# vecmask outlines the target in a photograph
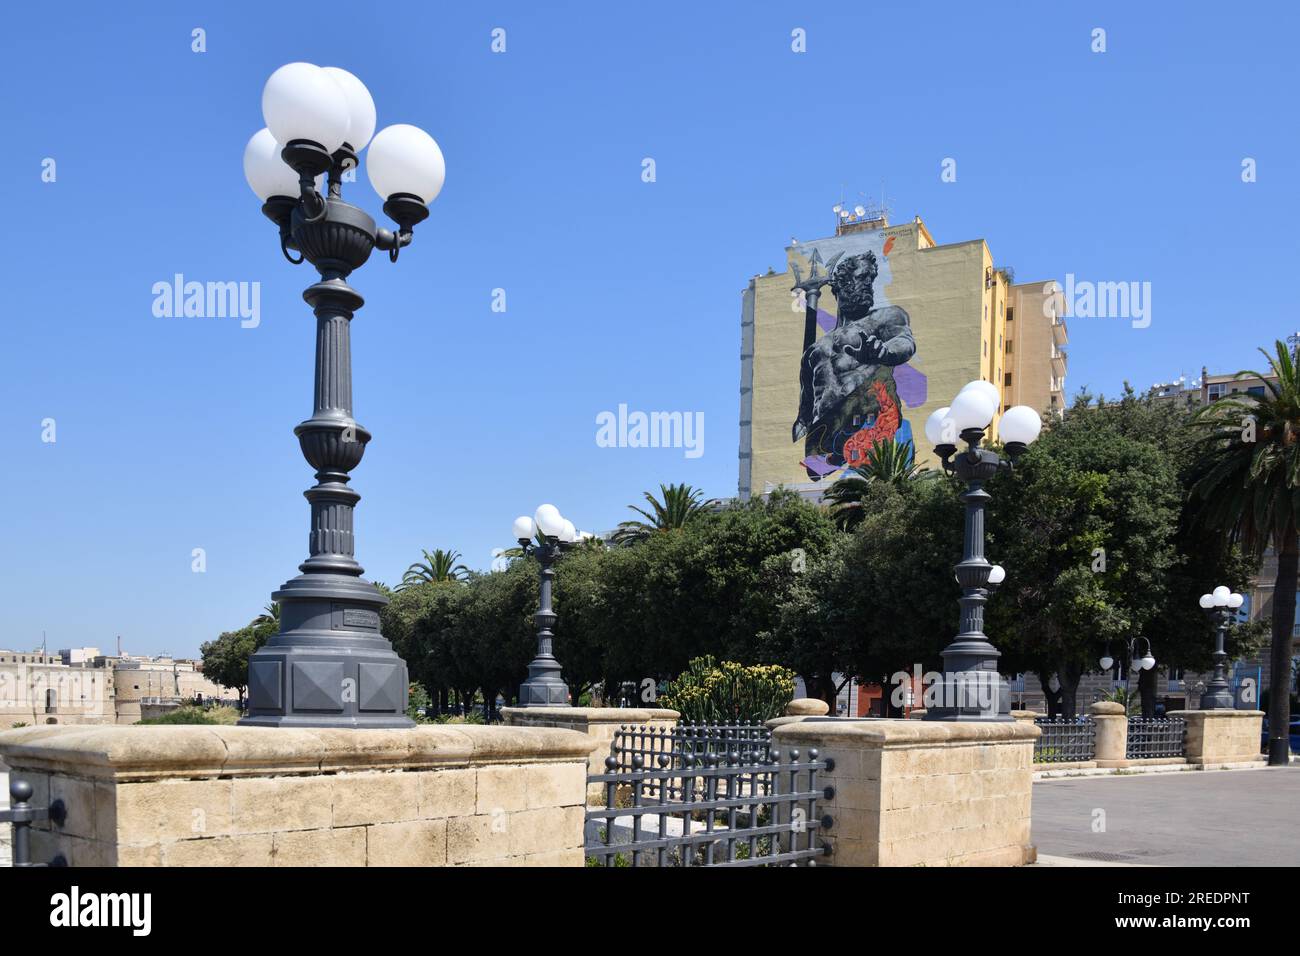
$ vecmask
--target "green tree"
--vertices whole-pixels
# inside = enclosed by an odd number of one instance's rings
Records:
[[[263,607],[263,612],[250,622],[251,626],[258,626],[272,624],[278,629],[281,618],[281,608],[279,602],[273,602]]]
[[[405,572],[397,590],[402,590],[416,584],[434,582],[457,581],[463,580],[468,574],[468,568],[460,562],[461,555],[458,551],[452,550],[435,549],[434,551],[423,550],[423,561],[412,563]]]
[[[657,532],[682,529],[707,516],[714,502],[702,500],[702,492],[685,483],[668,485],[660,485],[660,498],[656,499],[651,492],[644,492],[643,496],[650,507],[650,511],[634,506],[628,507],[643,517],[645,521],[633,520],[622,522],[612,537],[613,544],[627,545],[641,542]]]
[[[1202,432],[1202,467],[1194,488],[1200,508],[1197,516],[1206,526],[1217,530],[1250,554],[1259,557],[1271,546],[1278,560],[1274,586],[1271,628],[1269,717],[1269,765],[1285,765],[1289,760],[1290,693],[1287,683],[1291,674],[1299,550],[1296,525],[1300,517],[1300,382],[1294,358],[1281,340],[1275,343],[1275,357],[1261,350],[1276,381],[1266,381],[1266,393],[1261,397],[1236,392],[1204,408],[1196,420]]]
[[[247,693],[249,661],[252,654],[263,646],[278,630],[278,622],[265,622],[261,624],[250,624],[234,631],[224,632],[212,641],[204,642],[200,648],[204,676],[224,687],[237,690],[241,702]]]
[[[665,679],[683,670],[692,658],[706,654],[743,663],[775,663],[758,636],[771,629],[778,603],[770,583],[769,562],[801,569],[829,547],[836,533],[824,510],[805,501],[796,493],[778,489],[767,497],[728,507],[704,521],[696,521],[672,534],[653,534],[635,547],[610,550],[601,566],[600,611],[590,616],[606,649],[606,687],[612,691],[621,680]]]
[[[831,674],[851,675],[890,688],[892,675],[919,663],[925,671],[939,666],[939,653],[957,629],[957,591],[951,567],[960,558],[962,518],[953,485],[945,480],[906,485],[874,481],[862,492],[860,521],[854,533],[836,536],[831,546],[816,556],[801,575],[770,564],[766,585],[780,606],[770,630],[762,634],[769,658],[794,666],[807,683],[809,693],[832,704],[842,685],[832,683]]]
[[[938,473],[930,469],[921,469],[915,462],[912,443],[908,441],[900,443],[892,438],[886,440],[873,442],[866,463],[852,469],[828,488],[823,498],[838,528],[851,531],[862,521],[863,502],[872,484],[880,482],[896,486],[904,486],[914,481],[935,478]]]

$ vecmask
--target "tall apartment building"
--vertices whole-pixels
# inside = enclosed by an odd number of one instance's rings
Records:
[[[1060,287],[1052,280],[1016,284],[1010,270],[998,267],[984,239],[938,245],[921,218],[891,226],[883,210],[839,211],[834,236],[786,246],[786,270],[753,277],[742,294],[739,483],[740,499],[767,493],[780,484],[815,499],[848,468],[865,463],[873,439],[911,440],[918,464],[937,465],[923,434],[924,421],[969,381],[980,378],[995,384],[1004,396],[999,412],[1021,403],[1051,414],[1063,409],[1067,335]],[[798,280],[807,280],[814,269],[833,278],[812,310],[808,296],[792,290]]]

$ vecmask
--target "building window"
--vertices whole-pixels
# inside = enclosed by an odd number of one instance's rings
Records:
[[[1013,340],[1009,339],[1006,342],[1005,350],[1007,355],[1013,354]]]
[[[1003,347],[1003,338],[1002,334],[999,334],[998,347],[1000,351]]]
[[[1208,385],[1208,396],[1210,400],[1216,400],[1224,396],[1227,392],[1226,384],[1220,383]]]
[[[988,354],[988,349],[987,347],[988,343],[986,339],[983,342],[983,354],[986,358]]]
[[[1012,384],[1012,373],[1007,373],[1004,377],[1004,386],[1009,388]]]
[[[1258,398],[1263,398],[1265,394],[1265,388],[1262,386],[1254,386],[1246,388],[1246,392],[1251,395]]]

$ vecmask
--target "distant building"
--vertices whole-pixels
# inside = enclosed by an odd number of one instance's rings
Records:
[[[234,700],[236,694],[203,677],[200,662],[162,657],[110,657],[101,654],[98,648],[65,649],[56,654],[0,650],[0,729],[19,724],[129,724],[137,722],[144,714],[197,698]]]

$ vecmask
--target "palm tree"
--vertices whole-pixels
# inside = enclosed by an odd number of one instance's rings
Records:
[[[866,460],[828,488],[822,499],[828,504],[832,520],[843,530],[851,530],[863,520],[863,502],[873,485],[880,483],[903,487],[914,481],[932,479],[938,474],[934,470],[921,468],[915,464],[912,443],[908,441],[900,443],[891,438],[873,442]]]
[[[260,626],[266,624],[279,624],[281,620],[281,608],[278,602],[273,602],[263,607],[263,612],[250,622],[250,626]]]
[[[707,514],[716,502],[712,500],[702,501],[702,492],[686,483],[660,486],[661,500],[657,500],[651,492],[644,492],[643,496],[650,506],[650,511],[630,505],[630,509],[644,517],[646,521],[633,520],[620,523],[618,530],[611,536],[611,542],[621,546],[630,545],[643,540],[656,533],[684,528]]]
[[[468,575],[468,568],[460,562],[461,554],[454,550],[435,549],[434,551],[422,550],[424,561],[412,563],[405,572],[397,590],[402,590],[410,586],[426,583],[464,580]]]
[[[1256,372],[1238,373],[1264,379],[1267,392],[1262,397],[1235,392],[1200,410],[1192,424],[1205,430],[1201,468],[1191,493],[1199,502],[1197,517],[1208,527],[1218,530],[1258,559],[1270,545],[1278,559],[1272,607],[1271,682],[1269,705],[1269,765],[1285,765],[1289,760],[1290,676],[1300,544],[1296,535],[1300,516],[1300,379],[1294,358],[1281,340],[1276,342],[1276,358],[1261,350],[1277,383]]]

